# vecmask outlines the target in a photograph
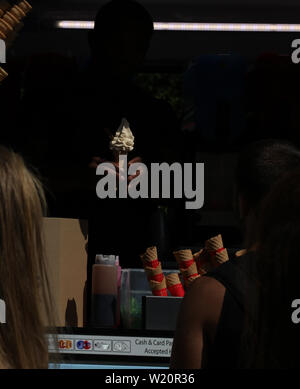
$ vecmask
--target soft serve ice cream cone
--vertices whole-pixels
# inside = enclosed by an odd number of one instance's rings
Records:
[[[115,162],[119,162],[119,157],[122,155],[127,156],[129,152],[133,151],[134,145],[134,137],[130,129],[130,127],[128,121],[124,118],[123,117],[121,124],[116,133],[113,137],[110,143],[110,149],[113,151]],[[124,160],[120,159],[120,168],[124,168]]]

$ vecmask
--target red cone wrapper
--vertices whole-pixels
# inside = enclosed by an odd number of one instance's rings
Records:
[[[183,249],[185,250],[181,250],[173,252],[174,255],[176,260],[180,267],[181,268],[186,269],[190,267],[195,261],[191,250],[189,249]]]
[[[188,285],[188,282],[189,278],[193,278],[198,277],[200,276],[197,269],[196,263],[193,263],[189,268],[185,269],[180,268],[180,271],[183,277],[185,287],[189,286]]]
[[[229,260],[228,254],[226,248],[224,248],[223,243],[222,237],[220,234],[210,239],[205,242],[205,248],[208,252],[210,254],[212,263],[214,267],[216,267],[225,262]]]
[[[161,264],[159,261],[159,265],[155,268],[145,267],[145,271],[148,279],[149,281],[152,280],[159,282],[160,282],[164,279],[164,275],[162,271]]]
[[[150,287],[154,296],[166,296],[168,295],[167,290],[166,283],[165,279],[161,282],[159,282],[150,280]]]
[[[181,297],[183,297],[185,293],[178,274],[177,273],[173,273],[166,276],[166,278],[167,286],[169,291],[172,296]]]

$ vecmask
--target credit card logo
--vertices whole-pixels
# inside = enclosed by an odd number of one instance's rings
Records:
[[[62,340],[62,338],[59,342],[59,349],[66,350],[74,349],[73,348],[73,341],[71,340]]]
[[[76,349],[79,350],[90,350],[92,347],[92,342],[88,340],[80,340],[76,342]]]

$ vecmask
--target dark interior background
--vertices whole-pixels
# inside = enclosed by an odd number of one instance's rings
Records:
[[[299,143],[298,136],[298,103],[297,96],[299,75],[298,66],[291,63],[292,41],[300,37],[300,33],[212,32],[189,32],[155,31],[152,43],[145,64],[140,70],[138,81],[158,97],[165,99],[172,105],[185,132],[192,161],[205,162],[205,208],[189,213],[186,231],[188,245],[197,245],[216,233],[222,233],[226,247],[237,247],[242,244],[233,207],[234,197],[234,170],[237,152],[246,144],[252,140],[271,136],[287,138]],[[42,149],[32,136],[28,139],[18,108],[22,107],[22,97],[26,91],[24,75],[32,73],[46,84],[65,75],[75,67],[80,67],[90,55],[87,40],[87,30],[69,30],[55,28],[58,20],[93,20],[98,9],[105,1],[93,0],[32,0],[33,10],[25,21],[25,26],[9,51],[6,67],[10,76],[0,89],[2,111],[0,115],[7,119],[1,130],[1,142],[21,151],[30,160],[30,150]],[[193,60],[204,58],[214,58],[231,58],[244,61],[246,84],[246,107],[243,113],[244,122],[239,133],[232,139],[215,137],[211,140],[204,140],[198,133],[197,126],[190,129],[189,95],[186,91],[186,72]],[[191,22],[300,23],[300,3],[296,0],[246,0],[242,1],[216,0],[203,1],[195,0],[139,0],[149,10],[155,22]],[[262,126],[266,131],[261,133],[255,129],[256,122],[251,121],[251,112],[262,108],[256,104],[259,99],[268,103]],[[74,217],[81,215],[69,214],[67,200],[64,208],[50,208],[51,216]],[[221,108],[216,111],[223,126],[228,106],[223,100]],[[200,101],[206,101],[207,85],[202,91],[200,78]],[[215,68],[217,78],[224,73],[221,66]],[[24,151],[25,138],[30,147]],[[274,106],[285,107],[281,113]],[[43,122],[39,137],[43,137]],[[64,186],[71,185],[66,178]],[[283,127],[275,124],[284,121]],[[43,166],[36,167],[43,173]],[[211,120],[218,122],[212,115]],[[200,107],[194,106],[195,111]]]

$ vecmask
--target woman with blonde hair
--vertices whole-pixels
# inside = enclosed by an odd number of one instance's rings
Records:
[[[48,344],[46,336],[46,326],[52,326],[53,309],[51,300],[43,242],[43,218],[46,208],[45,196],[41,184],[34,174],[29,171],[21,156],[0,146],[0,299],[5,302],[6,310],[6,324],[0,324],[0,368],[34,369],[48,367]]]

